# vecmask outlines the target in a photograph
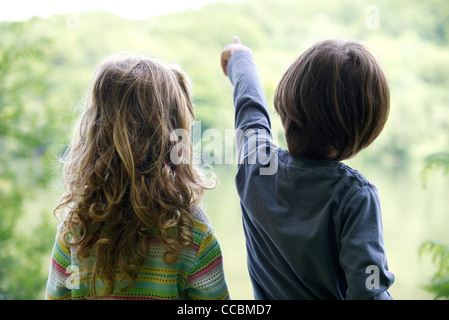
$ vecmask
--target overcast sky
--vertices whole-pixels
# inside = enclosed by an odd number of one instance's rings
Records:
[[[13,21],[24,20],[34,16],[45,18],[55,14],[79,13],[93,11],[108,11],[130,19],[143,19],[160,14],[189,9],[196,9],[200,8],[205,4],[217,2],[243,1],[241,0],[119,0],[74,0],[70,1],[62,0],[0,0],[0,21]]]

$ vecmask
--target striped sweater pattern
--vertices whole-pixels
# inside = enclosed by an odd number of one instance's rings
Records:
[[[197,210],[194,216],[193,225],[193,235],[194,243],[192,247],[183,249],[177,261],[171,265],[165,264],[162,258],[165,251],[156,236],[148,237],[149,247],[148,257],[140,269],[137,280],[133,286],[126,291],[121,290],[127,286],[126,279],[116,282],[114,291],[111,295],[100,297],[104,299],[139,299],[172,300],[182,299],[195,300],[221,300],[230,299],[224,273],[222,252],[214,231],[207,218],[201,210]],[[45,299],[52,300],[75,299],[87,299],[90,295],[90,276],[89,272],[80,282],[80,272],[82,266],[77,259],[73,249],[65,245],[61,239],[62,225],[59,225],[57,231],[51,258]],[[100,279],[95,281],[96,288],[101,294],[101,288],[103,284]],[[118,271],[117,278],[120,278],[120,272]]]

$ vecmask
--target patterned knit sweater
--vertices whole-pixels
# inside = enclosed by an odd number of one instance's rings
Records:
[[[222,254],[220,246],[213,229],[206,216],[201,210],[197,210],[194,216],[193,227],[193,235],[194,243],[192,247],[183,249],[177,261],[172,265],[165,264],[162,258],[165,250],[155,235],[148,238],[149,246],[148,256],[138,273],[138,278],[134,285],[125,292],[116,284],[114,291],[111,295],[101,298],[110,299],[192,299],[196,300],[203,299],[230,299],[229,293],[224,274]],[[46,290],[46,299],[87,299],[90,295],[90,273],[80,281],[80,272],[82,266],[77,259],[73,249],[64,245],[61,239],[62,233],[62,224],[57,229],[56,237],[52,254]],[[104,285],[100,280],[96,280],[97,292]]]

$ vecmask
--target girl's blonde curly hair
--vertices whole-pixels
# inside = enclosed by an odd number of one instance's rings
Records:
[[[124,291],[135,283],[139,269],[147,257],[147,237],[156,230],[161,243],[165,248],[164,261],[169,264],[176,262],[181,249],[193,244],[193,208],[201,199],[205,189],[211,188],[200,171],[192,162],[192,145],[188,138],[181,141],[173,138],[173,132],[182,129],[190,135],[191,125],[194,114],[191,100],[189,79],[179,68],[145,56],[114,56],[101,63],[94,75],[85,108],[71,144],[63,158],[64,166],[63,182],[66,186],[66,190],[54,212],[64,224],[63,240],[76,251],[78,260],[91,272],[90,286],[91,294],[96,297],[95,279],[101,279],[105,285],[105,295],[113,292],[117,269],[130,277],[131,281]],[[184,160],[174,163],[170,156],[171,150],[178,142],[184,145],[176,155]],[[93,256],[93,265],[88,266],[87,260]],[[64,211],[64,216],[57,215],[58,211]]]

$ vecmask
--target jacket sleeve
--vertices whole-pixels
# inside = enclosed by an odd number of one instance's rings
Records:
[[[254,61],[252,53],[248,51],[241,50],[232,55],[228,62],[227,71],[230,80],[234,87],[234,94],[236,141],[238,164],[253,164],[264,165],[258,172],[262,175],[267,175],[274,174],[277,169],[277,148],[273,141],[270,118],[265,96]]]
[[[259,78],[252,53],[248,51],[241,50],[232,55],[228,62],[227,69],[229,79],[234,86],[235,123],[235,127],[244,131],[250,128],[259,128],[264,129],[269,132],[271,127],[269,115],[265,95],[263,91],[261,82]]]
[[[46,288],[46,293],[45,300],[66,300],[71,299],[71,290],[69,289],[71,285],[71,262],[70,249],[66,246],[64,244],[62,240],[62,225],[58,226],[58,227],[50,261],[49,273]]]
[[[376,188],[372,185],[366,185],[357,190],[351,198],[345,208],[344,212],[342,233],[340,240],[341,247],[340,256],[340,264],[344,270],[348,285],[346,293],[346,299],[381,300],[388,300],[392,299],[387,290],[394,281],[394,275],[388,271],[388,267],[384,245],[381,213],[379,199]]]
[[[228,288],[225,277],[222,253],[220,245],[216,237],[212,227],[205,218],[201,223],[194,221],[194,229],[193,233],[194,239],[194,245],[197,249],[197,253],[188,277],[186,281],[186,287],[188,294],[188,299],[195,300],[226,300],[230,299]]]

